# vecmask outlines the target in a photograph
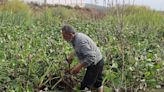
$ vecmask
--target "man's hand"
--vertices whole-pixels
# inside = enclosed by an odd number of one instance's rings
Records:
[[[74,53],[71,53],[69,57],[67,59],[66,57],[66,61],[70,64],[72,63],[74,57]]]
[[[79,64],[81,63],[77,64],[73,69],[72,68],[70,73],[72,74],[76,74],[79,73],[82,68],[85,67],[85,64]]]

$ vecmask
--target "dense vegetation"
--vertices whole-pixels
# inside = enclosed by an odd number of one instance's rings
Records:
[[[65,61],[65,54],[69,54],[72,50],[70,45],[63,40],[60,31],[63,24],[66,23],[73,25],[78,32],[83,32],[89,35],[98,45],[103,53],[105,59],[104,78],[103,82],[105,86],[106,90],[105,92],[110,92],[112,88],[117,92],[125,92],[129,91],[132,92],[147,91],[156,88],[162,88],[164,84],[164,14],[142,7],[127,6],[121,7],[114,7],[110,9],[103,14],[99,12],[94,10],[65,7],[57,6],[59,7],[33,6],[27,5],[20,2],[12,2],[12,1],[0,6],[0,91],[15,92],[31,92],[39,90],[54,90],[56,85],[52,80],[56,78],[57,79],[64,75],[64,70],[69,67]],[[83,71],[76,77],[79,81],[83,75]],[[73,64],[71,66],[75,65],[77,60],[75,59]]]

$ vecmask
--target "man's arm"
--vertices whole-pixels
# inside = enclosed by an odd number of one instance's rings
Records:
[[[82,68],[86,66],[86,64],[84,63],[80,63],[76,65],[71,71],[72,74],[76,74],[79,73],[79,72]]]

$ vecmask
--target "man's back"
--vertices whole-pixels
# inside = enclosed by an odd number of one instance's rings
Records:
[[[86,55],[90,57],[91,62],[93,62],[95,64],[99,63],[97,62],[99,61],[103,58],[102,57],[101,53],[99,49],[96,45],[94,41],[89,37],[86,35],[82,33],[76,33],[74,38],[72,42],[73,46],[75,50],[76,55],[78,56],[79,60],[83,60],[86,56]]]

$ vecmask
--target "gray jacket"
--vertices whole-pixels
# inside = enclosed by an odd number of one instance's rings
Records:
[[[75,55],[76,54],[78,58],[80,63],[85,63],[87,68],[89,66],[92,64],[96,65],[102,58],[102,55],[99,49],[96,45],[94,41],[89,37],[86,35],[82,33],[75,33],[75,37],[74,38],[71,42],[75,51]]]

